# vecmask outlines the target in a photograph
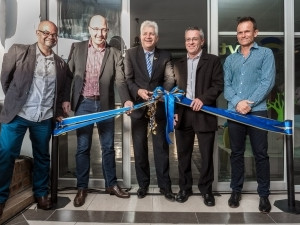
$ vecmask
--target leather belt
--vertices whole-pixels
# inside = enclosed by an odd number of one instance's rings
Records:
[[[99,101],[100,100],[100,96],[99,95],[96,95],[92,96],[83,96],[83,98],[92,100]]]

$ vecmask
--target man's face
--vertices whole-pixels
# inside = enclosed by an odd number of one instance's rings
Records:
[[[239,44],[243,47],[247,47],[251,46],[254,42],[254,38],[257,36],[258,32],[258,30],[255,30],[251,21],[241,22],[237,27],[237,37]]]
[[[38,39],[39,46],[40,45],[52,49],[57,43],[57,27],[51,23],[45,23],[40,26],[36,32]]]
[[[187,51],[189,55],[193,57],[197,55],[201,50],[204,43],[204,39],[201,38],[200,33],[198,30],[188,30],[185,34],[185,46]]]
[[[155,32],[155,31],[154,27],[150,26],[146,27],[144,27],[140,36],[142,47],[147,51],[151,51],[155,48],[156,44],[157,43],[159,38],[158,37]]]
[[[103,17],[96,16],[90,21],[89,30],[89,31],[93,45],[99,47],[104,47],[104,46],[106,42],[108,31],[108,27],[106,21]]]

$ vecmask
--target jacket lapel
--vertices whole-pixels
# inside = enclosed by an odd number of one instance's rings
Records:
[[[197,71],[204,65],[207,59],[207,56],[206,51],[205,53],[202,49],[202,54],[198,63],[197,67]]]
[[[144,75],[149,79],[150,79],[149,75],[148,74],[146,60],[144,51],[142,47],[143,46],[139,46],[137,58],[138,61],[140,66],[141,66],[141,70],[142,70]]]
[[[181,81],[178,86],[179,86],[179,88],[183,90],[185,92],[186,92],[187,84],[187,59],[186,57],[184,58],[180,61],[180,66],[179,68],[181,79],[180,78]]]
[[[100,74],[99,78],[101,77],[105,66],[109,55],[110,53],[110,47],[107,43],[106,45],[105,52],[102,62],[100,70]]]
[[[80,74],[83,78],[85,74],[87,60],[88,52],[88,45],[89,41],[86,41],[79,45],[78,53],[79,52],[81,56],[81,53],[83,57],[81,59],[81,57],[76,60],[76,64],[79,63],[77,64],[82,64],[82,66],[81,67],[79,66],[78,68],[82,68],[83,71],[80,71],[76,74]],[[84,59],[86,60],[81,60]]]
[[[153,60],[152,70],[151,79],[155,74],[155,70],[156,72],[157,67],[159,64],[159,50],[155,48]]]

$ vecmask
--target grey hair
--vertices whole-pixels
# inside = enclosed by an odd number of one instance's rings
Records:
[[[156,36],[158,36],[158,26],[156,22],[147,20],[145,21],[141,24],[140,31],[141,35],[142,33],[144,28],[147,27],[153,27],[155,32]]]
[[[185,35],[186,33],[187,32],[192,30],[196,30],[199,31],[200,35],[201,38],[204,39],[204,33],[202,29],[195,26],[193,27],[188,27],[185,31]]]

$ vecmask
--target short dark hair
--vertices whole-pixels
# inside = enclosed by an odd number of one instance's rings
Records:
[[[238,18],[237,25],[237,26],[241,23],[249,21],[252,22],[254,30],[257,30],[257,25],[256,21],[253,17],[249,16],[248,17],[244,17]]]
[[[202,29],[196,26],[191,26],[187,28],[186,27],[185,34],[187,31],[196,30],[200,32],[200,36],[203,40],[204,38],[204,33]]]

